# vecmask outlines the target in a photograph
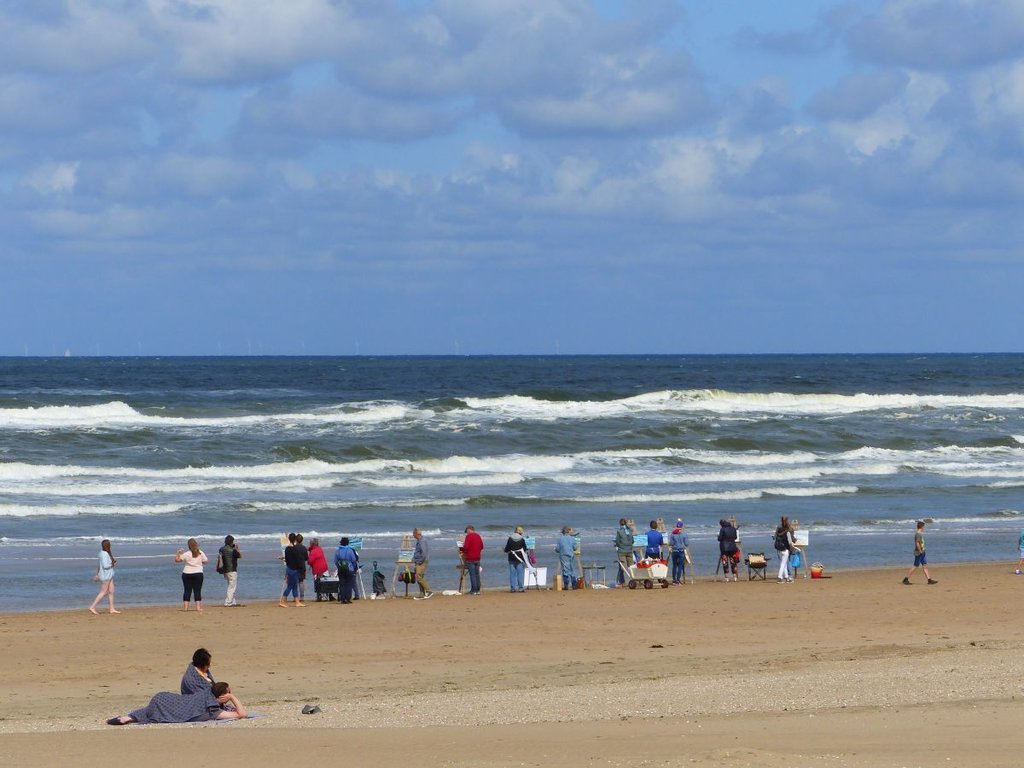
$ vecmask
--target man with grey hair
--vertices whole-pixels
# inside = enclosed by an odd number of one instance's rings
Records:
[[[414,527],[413,534],[416,543],[413,555],[413,563],[415,568],[416,582],[419,587],[421,594],[416,599],[427,599],[434,596],[426,579],[426,575],[429,559],[429,546],[420,529]]]

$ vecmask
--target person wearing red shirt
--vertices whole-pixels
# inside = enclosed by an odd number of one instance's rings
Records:
[[[480,562],[484,546],[481,536],[477,533],[472,525],[468,525],[465,529],[465,538],[462,549],[464,562],[470,577],[470,595],[479,595],[481,587],[480,580]]]

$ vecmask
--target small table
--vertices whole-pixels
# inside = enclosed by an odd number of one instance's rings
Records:
[[[582,566],[584,583],[591,588],[595,583],[599,583],[604,586],[607,586],[606,575],[606,566],[599,564],[586,564]],[[596,580],[599,576],[599,582]]]

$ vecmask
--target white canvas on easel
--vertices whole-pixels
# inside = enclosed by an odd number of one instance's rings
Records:
[[[530,586],[539,587],[546,587],[547,581],[547,567],[542,567],[538,566],[527,570],[524,575],[524,587],[529,588]]]
[[[805,529],[801,529],[794,532],[794,541],[797,547],[805,547],[809,545],[809,531]]]

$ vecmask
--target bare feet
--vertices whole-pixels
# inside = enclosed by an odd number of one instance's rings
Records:
[[[89,609],[90,612],[95,615],[98,615],[98,613],[94,607],[90,606]]]
[[[295,604],[296,607],[306,607],[306,604],[302,602],[298,602],[298,600]]]
[[[287,603],[283,602],[279,602],[279,607],[285,608],[289,607]]]
[[[109,613],[114,614],[118,614],[122,613],[120,611],[115,609],[111,609],[109,612]]]

